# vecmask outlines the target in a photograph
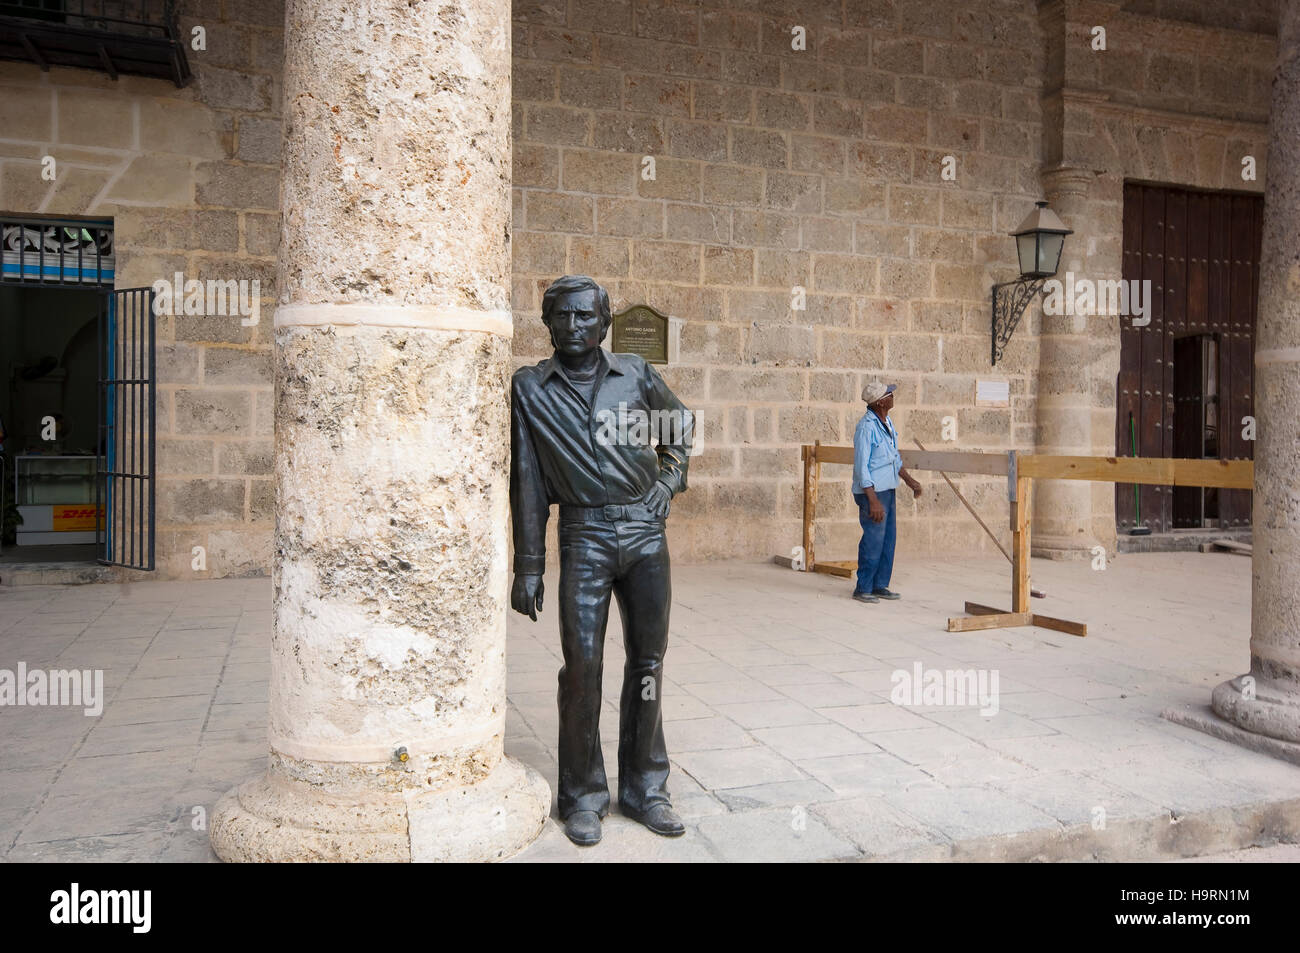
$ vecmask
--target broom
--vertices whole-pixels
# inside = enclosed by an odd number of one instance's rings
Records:
[[[1010,563],[1014,566],[1014,561],[992,530],[987,526],[965,497],[944,471],[938,471],[957,497]],[[1046,593],[1042,590],[1035,588],[1031,588],[1030,593],[1033,598],[1046,598]],[[914,442],[921,451],[927,450],[920,441],[914,437]]]
[[[1149,527],[1141,525],[1139,485],[1133,484],[1135,503],[1135,525],[1129,532],[1129,536],[1143,536],[1150,535],[1151,531]],[[1132,412],[1130,412],[1130,429],[1132,454],[1133,458],[1137,458],[1135,426]]]

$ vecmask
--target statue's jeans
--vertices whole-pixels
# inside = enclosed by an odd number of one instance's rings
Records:
[[[620,706],[618,780],[620,804],[640,813],[669,799],[666,783],[669,772],[661,715],[663,657],[666,648],[671,595],[669,554],[662,521],[622,520],[562,521],[559,526],[560,558],[559,613],[564,664],[559,673],[559,772],[558,813],[563,819],[579,809],[607,814],[610,801],[599,734],[604,640],[612,592],[618,601],[624,625],[625,666]]]

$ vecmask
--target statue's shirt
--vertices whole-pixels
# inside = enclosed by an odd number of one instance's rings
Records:
[[[653,368],[637,355],[609,353],[601,349],[588,394],[583,379],[571,379],[556,356],[515,372],[512,383],[512,446],[511,497],[516,572],[543,572],[545,557],[545,528],[551,503],[589,507],[640,502],[657,480],[673,494],[685,489],[692,434],[692,416]]]

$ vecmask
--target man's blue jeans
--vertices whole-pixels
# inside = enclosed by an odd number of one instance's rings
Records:
[[[896,540],[896,513],[895,500],[896,490],[876,491],[876,495],[885,511],[885,519],[877,524],[870,519],[868,496],[864,493],[854,493],[854,499],[858,503],[860,524],[864,532],[859,545],[856,591],[870,593],[876,590],[887,588],[891,578]]]

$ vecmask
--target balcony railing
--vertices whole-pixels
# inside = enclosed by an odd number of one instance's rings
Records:
[[[47,71],[52,65],[92,69],[108,73],[115,80],[121,73],[170,79],[178,86],[186,86],[191,76],[186,57],[184,40],[177,32],[174,0],[0,0],[0,58],[32,62]]]

